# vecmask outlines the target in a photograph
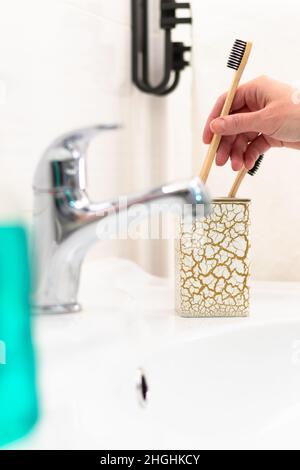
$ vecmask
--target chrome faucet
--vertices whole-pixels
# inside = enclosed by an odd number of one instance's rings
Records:
[[[55,140],[45,152],[36,170],[33,187],[34,191],[34,247],[37,260],[37,268],[34,304],[38,311],[56,313],[78,312],[81,308],[77,299],[79,285],[81,265],[89,247],[101,238],[101,227],[114,226],[118,219],[129,214],[130,208],[137,204],[143,204],[149,208],[163,200],[165,210],[171,210],[174,203],[181,207],[188,205],[195,209],[196,205],[201,205],[206,214],[209,206],[209,197],[198,178],[161,186],[148,192],[128,196],[125,203],[123,198],[118,198],[99,203],[91,203],[86,191],[85,164],[85,156],[90,140],[100,132],[115,129],[119,126],[95,126],[68,133]]]

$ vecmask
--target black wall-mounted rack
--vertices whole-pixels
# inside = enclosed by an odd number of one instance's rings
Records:
[[[149,29],[148,25],[149,21],[148,0],[131,0],[132,16],[132,79],[136,86],[143,92],[160,96],[165,96],[174,90],[179,83],[181,71],[190,64],[185,59],[185,53],[191,51],[191,47],[185,45],[181,42],[172,42],[172,31],[178,24],[192,24],[192,17],[177,17],[175,12],[179,9],[190,9],[190,2],[178,3],[174,0],[160,0],[161,16],[160,26],[164,32],[164,55],[164,68],[163,77],[160,83],[155,86],[151,85],[149,75]]]

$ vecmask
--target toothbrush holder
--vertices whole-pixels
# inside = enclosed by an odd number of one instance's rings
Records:
[[[210,215],[189,223],[181,222],[175,248],[176,310],[179,315],[185,317],[245,317],[249,315],[249,253],[250,249],[249,230],[249,215],[251,201],[247,199],[227,198],[213,199]]]

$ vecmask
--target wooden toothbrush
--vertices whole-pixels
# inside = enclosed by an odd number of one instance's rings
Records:
[[[220,117],[227,116],[230,112],[235,95],[237,89],[248,60],[253,43],[240,40],[235,40],[227,64],[228,67],[236,71],[230,88],[225,101]],[[206,183],[221,140],[221,136],[214,134],[200,172],[200,178],[204,184]]]
[[[241,170],[239,172],[228,195],[229,198],[235,198],[238,191],[243,180],[247,173],[248,174],[253,177],[257,172],[259,168],[264,157],[263,153],[262,155],[260,155],[256,162],[254,166],[251,170],[246,170],[248,169],[244,168]]]

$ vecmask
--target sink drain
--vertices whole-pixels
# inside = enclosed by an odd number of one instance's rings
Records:
[[[138,401],[141,407],[145,408],[148,404],[149,390],[148,384],[145,373],[142,369],[138,369],[137,374],[136,390],[137,390]]]

